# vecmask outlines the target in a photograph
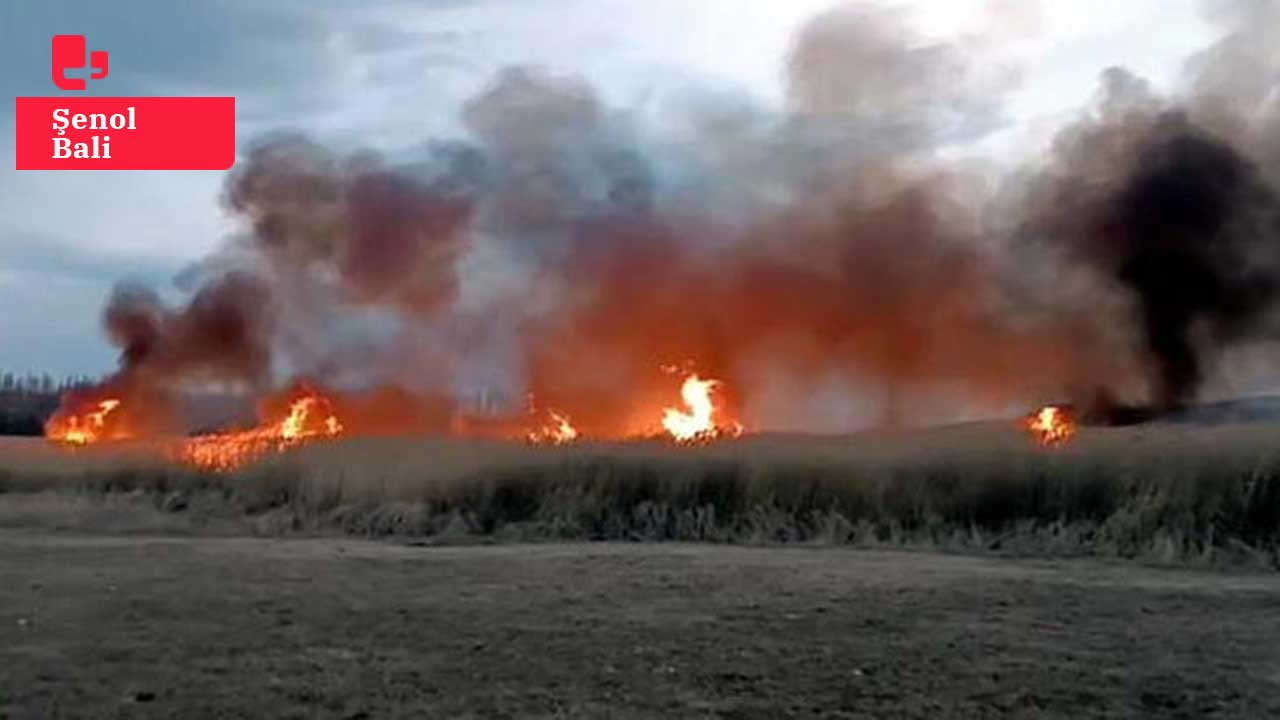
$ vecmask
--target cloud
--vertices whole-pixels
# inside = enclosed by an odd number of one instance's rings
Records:
[[[171,280],[182,267],[181,263],[170,260],[164,260],[148,254],[122,254],[98,251],[72,245],[54,236],[26,232],[0,225],[0,266],[8,277],[25,276],[50,282],[101,285],[114,278],[128,278],[158,286],[171,284]]]

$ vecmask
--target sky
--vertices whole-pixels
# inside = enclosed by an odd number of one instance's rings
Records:
[[[297,128],[335,145],[372,147],[390,155],[432,139],[460,136],[459,108],[507,65],[530,65],[585,78],[612,107],[641,107],[653,97],[687,88],[714,88],[766,107],[786,105],[783,71],[793,34],[807,19],[833,5],[828,0],[355,0],[210,1],[133,0],[124,4],[61,0],[10,0],[0,7],[0,86],[15,97],[57,94],[49,78],[49,44],[52,34],[85,33],[90,47],[111,52],[109,78],[90,83],[90,95],[234,95],[237,99],[237,141],[242,149],[267,132]],[[175,298],[183,292],[174,279],[238,229],[219,201],[224,172],[15,171],[13,104],[0,106],[0,370],[98,375],[115,368],[115,352],[100,330],[100,307],[117,280],[144,282]],[[1057,129],[1090,100],[1102,70],[1119,64],[1146,78],[1160,91],[1176,92],[1184,60],[1216,37],[1196,0],[917,0],[901,3],[923,37],[954,40],[982,47],[996,68],[1016,79],[1004,103],[1002,123],[948,151],[1011,165],[1043,149]]]

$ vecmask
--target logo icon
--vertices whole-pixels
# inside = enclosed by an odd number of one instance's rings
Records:
[[[85,90],[86,82],[84,78],[67,76],[66,71],[85,68],[86,62],[86,40],[84,35],[54,35],[52,39],[52,78],[55,85],[62,90]],[[88,58],[91,71],[89,78],[96,80],[105,78],[108,74],[108,52],[98,50],[89,54]]]

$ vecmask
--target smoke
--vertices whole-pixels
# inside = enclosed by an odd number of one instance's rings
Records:
[[[1059,134],[1048,166],[1041,171],[1021,213],[1026,217],[1023,235],[1055,246],[1062,256],[1093,269],[1128,297],[1134,333],[1141,338],[1149,371],[1148,398],[1160,408],[1172,409],[1192,401],[1221,352],[1234,343],[1274,336],[1273,310],[1280,283],[1280,199],[1274,183],[1280,176],[1275,100],[1280,81],[1280,54],[1258,36],[1267,21],[1280,21],[1280,12],[1273,4],[1250,1],[1218,4],[1216,10],[1234,26],[1222,40],[1190,62],[1189,95],[1170,98],[1157,97],[1141,79],[1117,67],[1106,72],[1096,106]]]
[[[217,278],[197,291],[186,307],[176,311],[167,309],[155,293],[145,288],[120,286],[113,293],[104,312],[104,321],[109,337],[121,349],[122,373],[158,382],[172,378],[242,381],[259,385],[268,379],[273,318],[270,289],[258,278],[240,273],[232,273]]]
[[[228,208],[252,222],[251,244],[278,270],[287,274],[299,272],[329,278],[344,297],[356,303],[396,305],[415,313],[426,313],[447,303],[458,292],[454,267],[461,245],[460,229],[468,215],[468,205],[432,179],[391,169],[375,156],[360,153],[345,159],[302,137],[287,135],[260,142],[230,176],[225,190]]]
[[[1183,117],[1163,116],[1137,153],[1137,166],[1103,216],[1100,232],[1112,235],[1114,256],[1101,258],[1110,264],[1118,279],[1137,295],[1148,349],[1159,365],[1157,400],[1172,407],[1192,399],[1202,379],[1205,349],[1196,347],[1193,329],[1205,334],[1204,342],[1209,349],[1259,333],[1280,283],[1280,207],[1275,192],[1261,180],[1257,169],[1230,146],[1188,124]]]
[[[788,94],[795,112],[811,120],[816,119],[846,134],[863,158],[875,153],[894,154],[979,135],[1001,122],[1003,96],[1015,80],[1008,70],[996,70],[973,50],[954,43],[925,42],[914,35],[904,12],[875,6],[850,5],[826,11],[803,26],[796,38],[788,66]]]
[[[149,383],[225,380],[260,388],[294,375],[371,394],[346,404],[365,429],[480,427],[484,420],[459,421],[458,412],[520,414],[528,401],[567,413],[587,434],[622,435],[648,431],[677,396],[680,368],[722,380],[728,406],[751,428],[843,431],[861,423],[917,423],[995,412],[1096,386],[1170,406],[1190,401],[1218,349],[1266,331],[1280,276],[1275,50],[1258,28],[1275,14],[1268,4],[1242,2],[1219,9],[1235,30],[1192,62],[1187,96],[1162,99],[1124,70],[1107,71],[1097,102],[1060,134],[1050,155],[1000,182],[949,160],[945,148],[1001,126],[1003,100],[1018,76],[972,45],[924,40],[893,10],[843,7],[816,17],[798,32],[786,68],[788,108],[774,112],[722,91],[662,96],[634,108],[610,108],[585,79],[524,67],[506,69],[460,110],[466,137],[433,141],[394,157],[336,150],[294,133],[261,138],[228,178],[224,200],[246,231],[191,274],[197,286],[186,308],[169,310],[149,291],[122,287],[109,302],[105,325],[122,353],[122,375]]]

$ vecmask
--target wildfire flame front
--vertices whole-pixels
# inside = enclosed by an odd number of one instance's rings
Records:
[[[85,445],[97,442],[104,438],[107,418],[122,404],[119,399],[109,398],[96,402],[95,409],[79,413],[57,413],[50,419],[45,428],[45,435],[52,440],[72,445]]]
[[[572,424],[567,415],[553,410],[548,410],[548,420],[543,425],[527,433],[526,438],[532,444],[566,445],[575,442],[579,437],[579,432]]]
[[[718,425],[716,421],[717,410],[711,394],[722,384],[718,380],[701,378],[695,373],[686,378],[681,387],[681,398],[687,409],[667,408],[663,412],[662,426],[676,443],[692,443],[709,441],[724,436],[739,436],[743,430],[741,425],[735,422],[724,426]]]
[[[343,433],[344,428],[327,397],[308,390],[307,394],[291,402],[288,414],[280,421],[244,431],[213,434],[189,438],[180,444],[177,455],[180,460],[203,469],[222,471],[238,468],[271,452],[281,452],[308,442],[335,438]]]
[[[1075,437],[1077,430],[1074,412],[1069,408],[1061,406],[1049,405],[1041,408],[1027,417],[1025,424],[1026,429],[1041,446],[1050,447],[1063,445],[1069,442]]]

